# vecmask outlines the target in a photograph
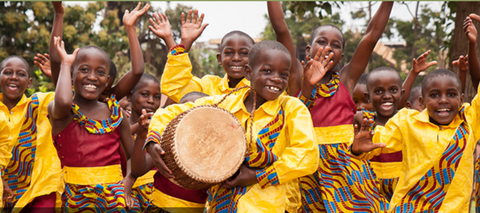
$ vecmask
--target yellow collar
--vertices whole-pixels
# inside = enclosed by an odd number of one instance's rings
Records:
[[[278,112],[280,105],[281,98],[282,100],[287,97],[286,96],[280,95],[279,97],[272,101],[267,101],[260,106],[256,111],[261,110],[265,112],[266,114],[271,115],[276,115]],[[242,97],[235,100],[237,100],[234,104],[232,108],[232,112],[235,113],[239,111],[239,110],[243,110],[244,112],[248,113],[244,105],[244,101],[250,93],[250,88],[246,88],[241,90],[239,95],[237,96]]]
[[[225,75],[220,82],[218,87],[222,93],[224,93],[229,90],[231,89],[228,84],[229,80],[228,78],[228,74],[225,74]],[[243,78],[236,86],[235,88],[241,87],[247,85],[249,85],[249,81],[245,78]]]
[[[428,113],[427,109],[426,109],[422,111],[422,112],[415,115],[414,116],[415,119],[425,123],[429,123],[436,126],[436,125],[430,122]],[[441,126],[445,128],[450,128],[454,129],[458,128],[458,127],[463,121],[457,113],[452,122],[447,126]]]
[[[25,94],[23,94],[21,99],[17,104],[15,107],[20,106],[22,106],[28,103],[28,99]],[[2,106],[6,107],[3,102],[3,93],[0,93],[0,106]]]

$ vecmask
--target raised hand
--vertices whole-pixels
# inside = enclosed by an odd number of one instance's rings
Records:
[[[171,26],[167,16],[165,14],[161,14],[159,11],[158,15],[154,13],[153,15],[155,19],[154,21],[151,17],[149,20],[151,24],[151,26],[149,26],[149,29],[157,36],[165,40],[166,37],[172,35],[171,30]]]
[[[65,11],[61,1],[53,1],[52,4],[54,8],[55,13],[64,14]]]
[[[126,10],[123,17],[123,24],[127,27],[129,27],[134,26],[138,18],[139,17],[147,12],[151,5],[147,4],[141,9],[140,10],[141,3],[139,2],[137,6],[133,11],[129,12],[129,10]]]
[[[412,67],[412,71],[416,73],[417,74],[428,69],[428,68],[437,64],[437,61],[432,61],[427,63],[426,59],[430,53],[431,51],[432,50],[428,50],[417,58],[412,61],[413,66]]]
[[[232,188],[236,186],[247,186],[252,185],[258,182],[255,171],[242,164],[239,170],[239,173],[234,179],[225,181],[222,187],[228,188],[228,189]]]
[[[479,22],[480,22],[480,16],[474,13],[471,13],[469,16],[470,18]]]
[[[364,119],[362,125],[359,130],[359,126],[355,124],[355,135],[353,143],[351,148],[351,152],[356,155],[359,155],[365,152],[369,152],[373,150],[378,148],[382,148],[386,146],[386,144],[382,143],[374,143],[372,142],[372,138],[373,132],[369,130],[369,127],[373,124],[373,120],[371,118],[370,120]]]
[[[198,18],[198,10],[194,11],[190,10],[186,18],[184,13],[181,14],[181,37],[182,41],[181,42],[185,47],[185,48],[187,52],[190,48],[192,44],[202,33],[208,24],[207,23],[202,25],[204,17],[204,16],[203,12]]]
[[[333,53],[329,53],[330,49],[328,46],[326,49],[320,48],[315,55],[313,59],[311,59],[309,55],[306,58],[307,62],[301,62],[304,66],[304,79],[309,82],[307,83],[312,86],[314,85],[323,78],[327,71],[333,66],[333,62],[331,60],[333,56]]]
[[[42,54],[37,53],[37,56],[34,57],[34,64],[35,64],[39,67],[43,74],[49,78],[52,78],[51,68],[50,57],[48,53]]]
[[[470,42],[472,43],[476,43],[477,35],[477,30],[472,21],[470,17],[466,17],[465,21],[464,19],[463,27],[465,34]]]
[[[453,65],[458,67],[460,71],[464,71],[464,72],[468,71],[468,55],[465,56],[465,58],[462,54],[458,59],[452,62],[452,66]]]
[[[56,36],[55,38],[54,36],[54,44],[56,48],[61,59],[62,63],[68,64],[72,65],[75,60],[76,57],[79,50],[78,47],[71,55],[67,54],[67,53],[64,46],[64,43],[61,39],[60,41],[60,37]]]

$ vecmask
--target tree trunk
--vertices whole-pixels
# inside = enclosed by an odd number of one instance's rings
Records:
[[[480,2],[456,2],[456,10],[455,27],[452,38],[449,53],[449,63],[447,66],[454,72],[458,73],[458,67],[451,65],[452,61],[458,59],[460,55],[466,55],[468,52],[468,41],[463,30],[463,23],[466,17],[471,13],[480,14]],[[467,76],[464,101],[470,102],[473,98],[477,92],[477,88],[473,88],[470,74],[467,74]],[[477,21],[473,21],[477,29],[480,29],[480,25]],[[476,48],[477,53],[480,53],[479,45],[477,45]],[[480,54],[477,55],[480,59]],[[479,41],[478,37],[476,41]]]

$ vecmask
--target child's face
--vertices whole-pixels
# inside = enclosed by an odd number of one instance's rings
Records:
[[[312,57],[318,52],[320,48],[324,48],[329,47],[330,51],[334,53],[333,58],[330,60],[334,62],[332,67],[335,67],[343,58],[343,38],[341,32],[337,29],[333,27],[329,26],[324,26],[317,30],[317,35],[311,35],[315,37],[311,46],[306,46],[306,54],[312,56]]]
[[[401,80],[399,76],[391,71],[380,71],[378,72],[371,73],[367,81],[369,89],[369,93],[370,99],[375,110],[380,116],[391,118],[397,111],[398,105],[401,98],[404,92],[401,88]]]
[[[222,66],[225,71],[228,75],[230,77],[234,79],[240,79],[244,77],[244,67],[248,62],[248,55],[249,51],[253,45],[251,41],[246,37],[241,35],[233,34],[225,39],[221,47],[222,51],[217,55],[218,64]]]
[[[4,66],[1,71],[0,75],[1,87],[4,97],[11,100],[15,100],[21,98],[27,88],[31,86],[31,80],[29,74],[28,66],[26,65],[24,61],[18,58],[11,58],[7,60],[9,61],[4,62]]]
[[[431,79],[424,85],[422,85],[424,93],[420,100],[422,102],[423,102],[431,119],[433,119],[434,123],[438,125],[448,125],[455,117],[458,112],[460,106],[463,101],[463,97],[460,92],[460,86],[457,81],[449,77],[442,76],[438,76]]]
[[[357,84],[354,89],[352,98],[357,107],[357,111],[359,111],[363,109],[365,110],[372,111],[374,110],[371,101],[366,97],[365,93],[368,93],[367,89],[366,84]]]
[[[149,113],[154,113],[160,106],[161,99],[160,84],[152,80],[144,80],[146,81],[137,82],[143,86],[134,91],[131,97],[130,102],[131,100],[132,111],[141,115],[142,113],[142,109],[145,109]]]
[[[257,93],[257,102],[262,103],[266,101],[274,100],[283,93],[288,84],[291,61],[290,55],[280,50],[268,49],[266,50],[261,50],[257,55],[256,63],[251,66],[247,65],[245,69],[245,76],[247,80],[251,81],[251,85]]]
[[[92,48],[88,48],[83,50],[78,53],[77,58],[74,64],[74,70],[72,79],[74,84],[75,94],[78,94],[84,98],[88,100],[97,100],[105,88],[109,79],[108,71],[109,69],[109,58],[97,50]]]

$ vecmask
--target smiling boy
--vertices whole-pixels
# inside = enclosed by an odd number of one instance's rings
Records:
[[[352,153],[363,159],[369,159],[380,154],[402,151],[403,155],[403,168],[391,201],[389,210],[393,212],[468,212],[473,182],[473,174],[474,150],[476,142],[480,137],[480,132],[474,130],[479,128],[480,117],[478,113],[480,97],[476,96],[471,104],[462,104],[463,100],[460,81],[456,74],[451,71],[443,69],[438,69],[426,75],[422,83],[422,95],[419,100],[425,105],[427,110],[421,112],[409,109],[402,109],[388,121],[383,129],[377,129],[372,139],[368,127],[364,126],[356,136],[351,149]]]

